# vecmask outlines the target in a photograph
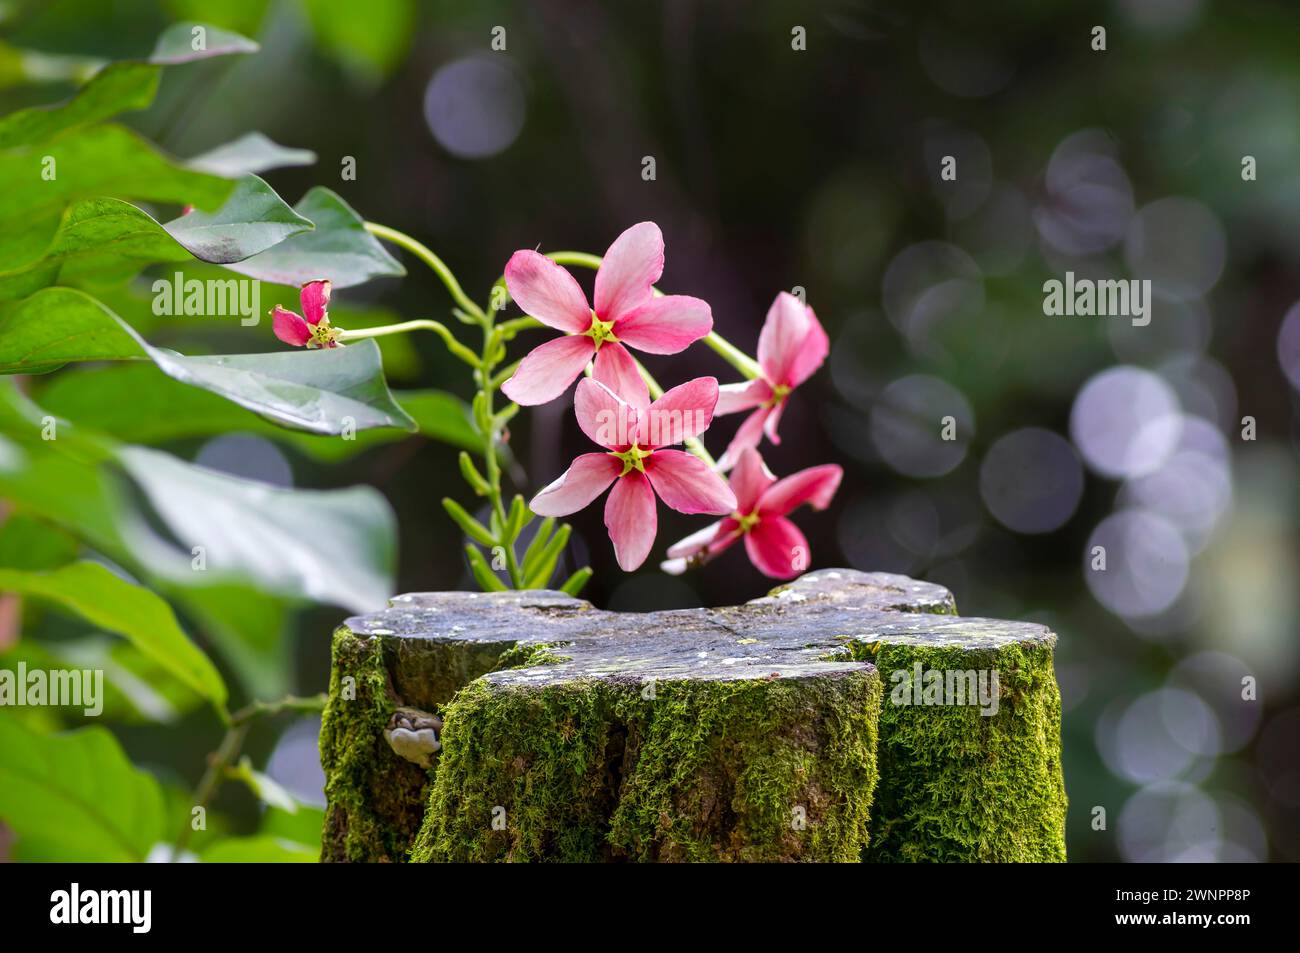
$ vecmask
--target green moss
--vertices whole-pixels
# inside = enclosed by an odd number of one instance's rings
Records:
[[[977,650],[899,645],[855,646],[854,657],[875,662],[884,684],[878,753],[881,779],[877,794],[872,843],[863,858],[874,862],[905,861],[1021,862],[1065,860],[1064,830],[1066,798],[1060,760],[1060,700],[1049,647],[1014,644],[997,649]],[[896,704],[892,699],[895,671],[911,671],[918,661],[924,670],[997,670],[1000,693],[996,715],[984,716],[976,705],[921,706]]]
[[[412,859],[429,861],[788,860],[856,860],[867,839],[869,811],[876,778],[875,747],[881,685],[875,674],[857,670],[791,679],[657,682],[651,698],[640,684],[590,680],[543,686],[475,684],[465,689],[445,711],[444,750]]]
[[[359,637],[343,626],[335,633],[329,698],[321,721],[320,754],[326,777],[327,809],[321,857],[335,861],[403,861],[423,815],[421,809],[430,774],[395,754],[383,738],[383,731],[398,702],[392,690],[380,640]]]
[[[492,671],[516,668],[527,668],[542,665],[558,664],[569,660],[567,656],[559,655],[554,650],[567,644],[568,643],[541,643],[515,644],[500,654]]]

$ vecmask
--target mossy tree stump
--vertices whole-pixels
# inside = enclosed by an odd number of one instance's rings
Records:
[[[894,575],[823,569],[739,607],[630,614],[606,612],[556,592],[437,593],[400,596],[384,611],[348,620],[335,634],[330,696],[320,737],[329,804],[322,859],[336,861],[489,861],[868,860],[1063,861],[1065,798],[1060,762],[1059,696],[1052,667],[1053,633],[1040,625],[958,617],[947,590]]]

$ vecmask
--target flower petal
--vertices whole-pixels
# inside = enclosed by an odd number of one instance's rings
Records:
[[[582,289],[569,271],[542,254],[529,250],[521,250],[514,253],[505,267],[504,273],[507,287],[512,297],[526,313],[550,327],[567,332],[582,333],[591,327],[591,312]]]
[[[332,289],[332,284],[329,280],[319,279],[307,283],[302,286],[300,294],[300,301],[306,321],[311,325],[319,324],[327,312]]]
[[[829,339],[811,307],[806,310],[809,321],[808,330],[792,362],[788,372],[789,376],[788,384],[793,387],[801,384],[819,368],[829,354]]]
[[[738,461],[744,450],[758,447],[762,439],[764,423],[772,408],[760,407],[751,413],[737,431],[719,463],[718,467],[723,473],[731,469]]]
[[[635,441],[638,430],[638,415],[634,407],[623,401],[609,388],[598,380],[585,378],[579,382],[575,395],[574,404],[575,414],[580,428],[592,441],[611,450],[625,450]]]
[[[628,228],[609,247],[597,272],[594,289],[595,309],[599,317],[605,321],[617,320],[651,299],[653,286],[662,275],[664,260],[664,247],[662,233],[654,222],[642,222]]]
[[[502,393],[520,405],[531,406],[546,403],[561,395],[581,372],[592,358],[594,347],[592,340],[584,335],[566,335],[542,344],[526,355],[513,375],[502,386]]]
[[[276,304],[273,310],[273,329],[276,337],[285,343],[295,346],[305,346],[312,338],[311,326],[299,315]]]
[[[607,500],[605,508],[605,523],[615,550],[616,559],[621,569],[629,573],[638,568],[645,560],[652,548],[657,529],[657,518],[654,493],[644,474],[634,470],[617,481]]]
[[[540,516],[563,517],[583,509],[597,497],[618,477],[622,467],[621,461],[605,453],[587,453],[576,458],[567,471],[537,494],[531,502],[529,507]]]
[[[689,557],[706,549],[717,537],[725,522],[731,522],[734,526],[735,520],[720,520],[710,524],[669,546],[665,555],[670,558]]]
[[[632,347],[651,354],[676,354],[711,331],[713,322],[710,306],[702,300],[694,297],[673,295],[654,298],[617,319],[612,330],[620,342]]]
[[[746,550],[751,561],[759,571],[772,578],[785,579],[793,578],[808,567],[810,559],[808,543],[801,531],[790,521],[782,517],[776,517],[761,520],[745,537]]]
[[[708,562],[732,546],[742,536],[737,520],[728,518],[712,524],[670,546],[666,554],[669,558],[660,564],[660,568],[669,574],[678,575],[685,571],[693,561],[700,564]]]
[[[824,510],[831,502],[843,476],[843,469],[838,465],[828,464],[801,470],[774,483],[763,492],[758,502],[758,510],[763,517],[784,516],[802,504],[808,503],[816,510]]]
[[[737,511],[743,514],[749,514],[756,510],[763,493],[776,482],[776,478],[766,467],[759,452],[751,447],[742,452],[730,478],[730,484],[737,498]]]
[[[759,406],[771,399],[773,391],[769,384],[761,378],[749,381],[723,385],[719,389],[719,400],[714,415],[724,415]]]
[[[697,437],[709,428],[718,397],[717,379],[710,377],[699,377],[672,388],[651,404],[643,418],[640,435],[642,446],[657,447],[681,443],[691,437]]]
[[[736,511],[736,496],[722,478],[700,459],[689,453],[672,449],[656,451],[644,461],[645,471],[654,489],[666,505],[679,512],[690,515],[701,513],[723,515]]]
[[[607,343],[602,345],[596,357],[593,373],[593,378],[608,387],[621,399],[639,409],[643,409],[649,406],[650,402],[648,387],[640,373],[632,356],[620,343]]]
[[[760,334],[758,346],[758,361],[768,381],[774,385],[790,384],[790,371],[809,331],[810,323],[808,315],[810,310],[793,295],[787,292],[780,292],[770,307]]]
[[[783,400],[771,407],[763,425],[763,430],[770,442],[776,445],[780,445],[781,441],[778,430],[786,405],[787,401]]]

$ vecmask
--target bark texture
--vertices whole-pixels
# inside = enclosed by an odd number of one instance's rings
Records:
[[[348,620],[335,634],[330,697],[320,738],[329,801],[323,859],[335,861],[736,861],[1063,860],[1065,796],[1060,767],[1060,702],[1052,667],[1053,633],[1039,625],[957,617],[951,595],[940,587],[893,575],[822,569],[742,606],[639,614],[610,613],[555,592],[441,593],[401,595],[384,611]],[[433,749],[411,751],[433,733],[403,734],[400,756],[391,739],[394,727],[429,725],[443,725]]]

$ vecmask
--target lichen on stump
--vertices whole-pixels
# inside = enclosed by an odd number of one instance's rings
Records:
[[[1064,796],[1059,757],[1059,699],[1052,670],[1053,634],[1039,625],[958,618],[947,590],[893,575],[825,569],[742,606],[636,614],[609,613],[557,593],[432,593],[397,597],[389,609],[349,621],[336,633],[330,698],[321,735],[329,802],[323,858],[327,860],[1064,860]],[[921,669],[998,671],[997,713],[983,716],[974,705],[898,705],[898,676]],[[397,756],[383,734],[398,708],[435,712],[445,726],[428,769]]]

